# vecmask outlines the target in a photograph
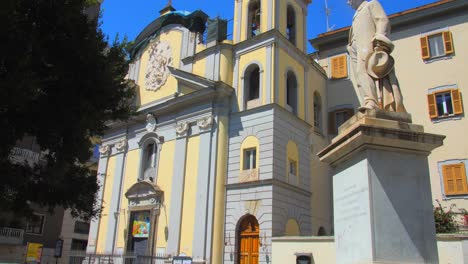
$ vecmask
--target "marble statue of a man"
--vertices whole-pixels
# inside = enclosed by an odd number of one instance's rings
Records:
[[[360,100],[361,105],[360,110],[373,109],[381,109],[385,111],[406,112],[396,76],[394,70],[394,60],[390,55],[393,50],[394,46],[392,42],[388,37],[390,30],[390,25],[389,20],[386,14],[378,0],[364,1],[366,0],[347,0],[349,5],[356,10],[350,31],[348,49],[351,61],[351,79]]]

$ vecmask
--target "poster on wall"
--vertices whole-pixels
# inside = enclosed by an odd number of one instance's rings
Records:
[[[41,261],[42,252],[43,244],[35,243],[29,243],[29,241],[27,245],[26,262],[29,263],[40,263]]]
[[[138,238],[148,238],[149,236],[150,224],[150,220],[149,213],[143,212],[141,213],[135,214],[135,217],[133,221],[132,233],[133,237]]]

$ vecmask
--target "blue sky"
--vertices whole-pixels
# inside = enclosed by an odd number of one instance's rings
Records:
[[[144,27],[159,16],[159,11],[167,4],[167,0],[104,0],[102,7],[103,14],[102,19],[102,28],[112,41],[117,33],[121,37],[126,35],[131,41],[142,31]],[[201,9],[211,17],[219,16],[222,18],[230,20],[229,25],[228,33],[232,33],[232,21],[234,14],[234,4],[235,0],[173,0],[172,4],[178,10],[195,11],[193,10]],[[313,0],[308,9],[307,32],[308,40],[317,36],[317,35],[326,31],[325,0]],[[354,11],[346,4],[346,0],[328,0],[328,5],[331,10],[330,21],[330,26],[336,29],[350,25]],[[391,14],[430,3],[437,2],[436,0],[379,0],[388,14]],[[308,50],[309,52],[313,50],[309,44]]]

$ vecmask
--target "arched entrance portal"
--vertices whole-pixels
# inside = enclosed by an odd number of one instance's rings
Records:
[[[259,249],[260,245],[259,240],[259,225],[257,219],[253,215],[249,215],[242,219],[239,225],[238,232],[239,246],[238,255],[238,264],[259,264]]]

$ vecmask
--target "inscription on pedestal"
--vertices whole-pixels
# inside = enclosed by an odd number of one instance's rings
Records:
[[[362,187],[359,188],[355,183],[350,186],[345,188],[341,195],[335,199],[335,206],[343,207],[339,217],[335,221],[339,223],[345,221],[349,221],[355,219],[356,217],[365,216],[369,214],[361,205],[359,199],[361,194],[368,192],[368,188]]]
[[[370,216],[369,185],[367,173],[367,163],[363,161],[352,166],[337,174],[333,177],[334,199],[334,210],[335,234],[337,253],[337,263],[354,263],[355,261],[372,260],[371,247],[372,249],[371,240],[372,233]]]

